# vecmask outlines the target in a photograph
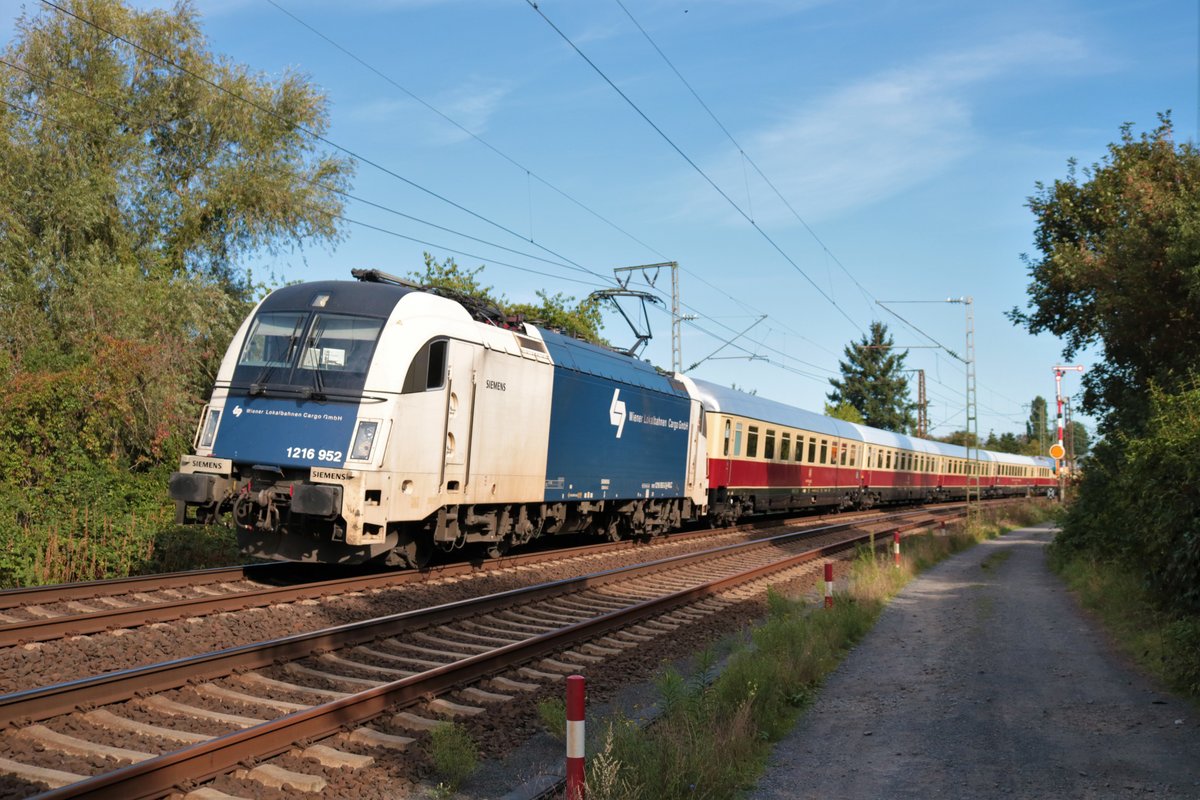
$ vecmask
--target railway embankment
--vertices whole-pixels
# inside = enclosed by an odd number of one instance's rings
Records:
[[[878,623],[832,675],[791,734],[776,744],[768,768],[748,797],[756,800],[808,797],[957,797],[1200,798],[1200,739],[1195,708],[1161,690],[1117,653],[1101,628],[1087,616],[1044,560],[1055,530],[1042,526],[1017,530],[950,559],[917,578],[885,609]]]

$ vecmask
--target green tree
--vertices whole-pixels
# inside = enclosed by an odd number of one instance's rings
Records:
[[[480,304],[496,314],[558,330],[594,343],[604,344],[601,334],[602,320],[599,305],[588,299],[576,302],[574,298],[560,293],[551,295],[543,289],[536,292],[539,303],[512,303],[502,294],[497,295],[492,287],[484,286],[478,278],[484,269],[482,265],[473,269],[461,268],[451,256],[439,263],[430,253],[424,253],[424,271],[409,272],[409,277],[422,286],[438,290],[442,293],[469,305]]]
[[[327,99],[300,74],[289,71],[274,79],[209,51],[194,6],[185,0],[170,10],[139,11],[119,0],[64,0],[63,11],[50,7],[21,15],[0,66],[0,373],[0,446],[1,510],[22,519],[61,506],[100,503],[110,497],[164,496],[157,479],[152,493],[132,490],[129,475],[174,461],[190,440],[198,410],[228,342],[258,288],[244,264],[257,252],[285,250],[306,241],[334,242],[351,167],[347,160],[319,153],[311,135],[327,128]]]
[[[833,407],[848,403],[858,411],[866,425],[903,434],[914,427],[913,405],[908,396],[908,381],[904,374],[904,363],[908,353],[895,353],[894,343],[883,322],[872,321],[869,332],[860,341],[845,347],[845,360],[838,362],[843,377],[829,380],[834,390],[826,395]]]
[[[1067,360],[1086,349],[1097,361],[1084,376],[1083,410],[1099,417],[1100,442],[1092,446],[1080,490],[1054,546],[1056,557],[1080,552],[1094,559],[1119,559],[1144,566],[1146,583],[1157,588],[1161,605],[1190,613],[1200,612],[1195,493],[1188,466],[1194,460],[1193,445],[1200,350],[1190,344],[1200,339],[1200,151],[1191,143],[1175,144],[1169,115],[1162,115],[1154,131],[1136,137],[1127,124],[1102,161],[1080,171],[1071,160],[1065,178],[1047,186],[1039,182],[1028,204],[1036,217],[1037,258],[1025,258],[1031,278],[1027,311],[1012,310],[1009,317],[1035,334],[1046,330],[1062,338]]]
[[[1045,398],[1039,395],[1034,397],[1030,405],[1030,414],[1025,426],[1025,441],[1027,446],[1025,452],[1031,455],[1046,455],[1046,450],[1051,444],[1050,428],[1051,418],[1048,413],[1048,405]]]
[[[1100,416],[1102,432],[1112,426],[1141,429],[1149,413],[1147,389],[1152,383],[1169,392],[1200,365],[1200,349],[1180,344],[1200,341],[1200,153],[1192,143],[1174,144],[1169,116],[1162,115],[1157,129],[1135,138],[1130,124],[1122,127],[1120,141],[1111,145],[1105,160],[1081,171],[1070,161],[1067,178],[1047,186],[1039,182],[1028,203],[1036,218],[1035,241],[1040,257],[1025,259],[1030,275],[1028,311],[1012,310],[1009,317],[1033,333],[1050,332],[1064,340],[1063,356],[1069,361],[1085,349],[1098,352],[1098,363],[1084,374],[1083,411]]]
[[[825,416],[858,424],[864,424],[863,417],[855,407],[846,401],[836,405],[826,402],[824,405],[824,412]]]

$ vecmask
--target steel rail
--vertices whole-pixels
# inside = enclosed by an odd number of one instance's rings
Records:
[[[159,692],[179,688],[190,681],[215,679],[239,670],[260,669],[276,662],[303,658],[317,651],[335,650],[402,633],[414,627],[440,624],[462,617],[466,610],[479,615],[520,602],[532,602],[588,587],[601,585],[712,558],[720,553],[770,546],[815,533],[827,533],[865,523],[860,521],[839,523],[803,531],[790,532],[749,542],[735,543],[695,553],[678,555],[628,567],[622,567],[528,587],[521,587],[487,595],[275,639],[257,642],[179,659],[110,672],[106,674],[0,695],[0,727],[48,719],[83,707],[121,702],[141,692]],[[896,520],[930,511],[910,511],[887,517]],[[871,525],[883,520],[871,519]]]
[[[567,647],[580,640],[598,637],[642,619],[818,558],[827,557],[873,539],[881,532],[862,534],[828,545],[607,613],[415,675],[178,750],[39,795],[40,800],[62,800],[82,798],[89,800],[137,800],[160,797],[185,782],[203,781],[225,773],[250,760],[268,758],[291,749],[297,741],[319,739],[336,733],[349,724],[356,724],[462,684],[472,682]],[[794,533],[651,563],[675,566],[731,550],[773,546],[798,535]],[[550,584],[558,588],[566,584],[593,585],[593,578],[612,577],[616,570]],[[622,570],[622,578],[648,570],[646,566]],[[842,523],[830,529],[852,527],[855,523]]]

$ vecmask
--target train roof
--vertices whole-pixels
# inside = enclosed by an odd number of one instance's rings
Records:
[[[260,306],[260,311],[297,310],[309,311],[319,296],[328,295],[320,308],[331,313],[349,313],[387,318],[401,297],[418,290],[414,288],[383,283],[356,281],[316,281],[285,286],[271,292]]]
[[[686,390],[670,377],[660,372],[651,364],[624,353],[596,345],[547,329],[537,328],[556,366],[592,375],[621,383],[637,386],[681,397],[687,397]]]
[[[933,454],[944,457],[966,459],[968,455],[967,448],[959,445],[928,440],[840,420],[695,378],[687,378],[696,388],[696,394],[706,410],[727,413],[822,434],[838,436],[872,445]],[[980,461],[1048,467],[1053,465],[1053,459],[1037,456],[1028,456],[977,449],[975,458]]]
[[[697,390],[697,397],[702,403],[706,410],[728,413],[825,434],[863,441],[861,430],[869,430],[861,426],[857,426],[819,414],[706,381],[690,378]]]

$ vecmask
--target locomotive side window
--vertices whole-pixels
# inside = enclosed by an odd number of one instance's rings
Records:
[[[406,393],[415,393],[442,388],[445,385],[448,341],[444,338],[431,340],[421,348],[413,359],[405,378],[402,391]]]
[[[757,457],[758,443],[758,434],[759,430],[757,426],[749,426],[747,440],[747,452],[746,454],[748,458],[753,458]]]
[[[764,454],[764,458],[770,460],[775,457],[775,448],[776,432],[772,429],[768,429],[765,431]]]
[[[791,436],[790,432],[782,432],[781,435],[780,451],[779,456],[780,460],[786,461],[790,460],[791,450]]]
[[[723,447],[723,455],[727,457],[730,455],[731,439],[731,422],[729,419],[725,419],[724,424]]]

